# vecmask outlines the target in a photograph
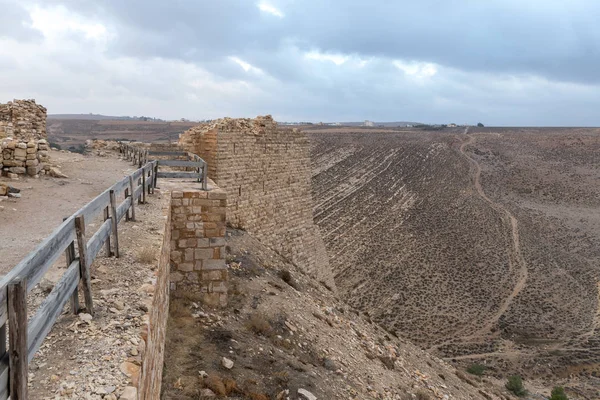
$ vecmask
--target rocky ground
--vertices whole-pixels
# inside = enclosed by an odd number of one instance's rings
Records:
[[[228,233],[228,264],[230,275],[230,302],[224,310],[204,309],[195,295],[185,292],[172,293],[163,385],[163,399],[186,400],[215,397],[246,399],[488,399],[509,398],[508,393],[492,380],[471,376],[384,330],[370,320],[369,316],[347,305],[326,288],[304,275],[295,267],[243,232],[230,229]]]
[[[119,226],[119,239],[121,258],[107,258],[101,253],[92,266],[92,285],[95,313],[93,318],[87,313],[73,315],[67,306],[30,365],[29,386],[30,399],[135,400],[132,384],[139,378],[139,367],[144,346],[140,336],[140,329],[151,302],[158,253],[161,245],[166,212],[164,198],[157,189],[156,194],[147,196],[147,203],[136,207],[136,221],[122,222]],[[52,282],[46,279],[27,297],[32,309],[38,304],[52,287]],[[61,269],[57,269],[56,275],[60,275]],[[83,296],[79,297],[83,306]]]

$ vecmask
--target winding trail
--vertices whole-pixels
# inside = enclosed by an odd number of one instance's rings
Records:
[[[460,152],[474,167],[474,185],[479,196],[490,205],[490,207],[506,217],[510,223],[512,235],[511,255],[509,258],[509,270],[512,274],[516,269],[517,277],[517,281],[512,291],[504,300],[499,308],[479,330],[461,339],[474,339],[489,332],[508,309],[514,299],[521,291],[525,287],[528,276],[528,272],[526,264],[521,252],[518,221],[507,208],[500,204],[495,202],[486,195],[481,184],[481,168],[478,162],[467,154],[464,149],[475,142],[475,136],[470,135],[468,140],[463,143],[460,147]],[[464,132],[468,135],[468,127]]]

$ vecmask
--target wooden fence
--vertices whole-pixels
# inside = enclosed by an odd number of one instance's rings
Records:
[[[74,314],[80,311],[78,286],[80,281],[84,297],[86,313],[94,314],[90,277],[90,267],[104,246],[108,256],[119,257],[118,224],[123,218],[135,220],[135,203],[145,203],[146,195],[154,192],[156,179],[157,161],[147,162],[148,152],[140,150],[131,154],[136,162],[144,165],[106,190],[74,214],[64,220],[62,224],[5,276],[0,281],[0,400],[23,400],[27,399],[28,364],[34,356],[69,300]],[[66,255],[67,270],[31,318],[27,319],[27,295],[62,254]],[[103,222],[94,233],[85,228],[97,218],[102,218]],[[5,347],[8,323],[9,347]]]
[[[125,155],[125,158],[135,164],[143,161],[147,161],[148,157],[152,158],[155,162],[154,186],[156,187],[156,182],[158,178],[184,178],[195,179],[202,184],[202,189],[207,191],[207,163],[197,155],[191,152],[167,150],[169,151],[154,151],[140,148],[128,143],[119,142],[120,146],[120,152]],[[185,168],[187,171],[160,171],[160,166]]]

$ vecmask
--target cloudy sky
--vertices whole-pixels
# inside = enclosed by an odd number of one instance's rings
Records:
[[[269,114],[282,121],[356,121],[361,120],[475,123],[480,121],[488,125],[600,126],[600,2],[596,0],[394,0],[53,0],[0,0],[0,103],[15,98],[34,98],[54,113],[93,113],[199,119],[232,116],[246,117]]]

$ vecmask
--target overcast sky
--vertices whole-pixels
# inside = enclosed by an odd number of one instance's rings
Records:
[[[242,117],[269,114],[282,121],[356,121],[361,120],[475,123],[480,121],[487,125],[600,126],[600,0],[423,0],[415,1],[371,0],[43,0],[0,0],[0,103],[16,98],[34,98],[52,113],[93,113],[199,119],[227,116]]]

